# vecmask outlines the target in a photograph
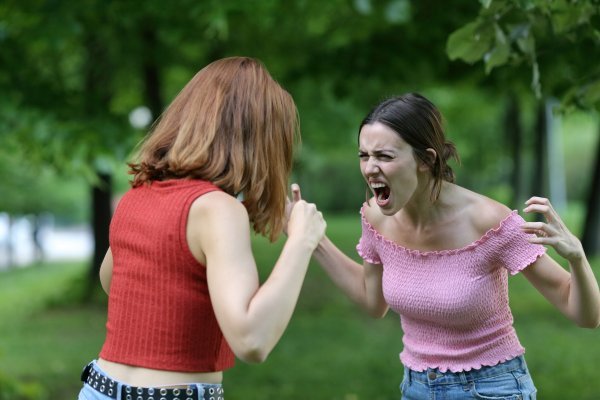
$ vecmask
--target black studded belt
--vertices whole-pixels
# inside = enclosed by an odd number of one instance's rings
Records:
[[[189,386],[186,388],[166,388],[138,387],[121,384],[106,376],[101,372],[93,368],[93,363],[89,363],[82,372],[81,380],[100,393],[113,399],[117,399],[120,390],[120,399],[125,400],[224,400],[224,391],[221,384],[202,384],[200,388],[193,386]]]

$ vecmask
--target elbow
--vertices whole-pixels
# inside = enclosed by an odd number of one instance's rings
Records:
[[[247,350],[240,352],[236,353],[237,358],[248,364],[261,364],[267,360],[268,353],[258,350]]]
[[[260,349],[244,349],[237,351],[235,351],[236,357],[246,363],[251,364],[258,364],[262,363],[266,360],[269,353]]]
[[[239,343],[233,350],[237,358],[248,364],[259,364],[264,362],[267,358],[270,353],[270,350],[264,341],[259,340],[252,338],[246,338]]]
[[[582,328],[593,329],[599,328],[600,326],[600,316],[595,319],[585,320],[577,322],[577,325]]]
[[[579,322],[578,321],[577,326],[581,328],[591,329],[595,329],[599,327],[600,327],[600,322],[596,321],[597,322]]]
[[[595,329],[600,327],[600,312],[596,314],[585,318],[581,318],[575,321],[577,326],[583,328],[591,329]]]

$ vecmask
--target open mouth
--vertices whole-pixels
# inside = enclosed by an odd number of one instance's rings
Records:
[[[386,185],[382,183],[372,183],[371,186],[375,194],[376,199],[378,204],[381,205],[385,205],[389,199],[390,195],[390,188]]]

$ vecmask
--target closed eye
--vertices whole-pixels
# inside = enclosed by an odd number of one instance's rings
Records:
[[[378,152],[374,152],[371,156],[379,160],[386,161],[392,160],[395,157],[389,154]],[[370,156],[368,153],[364,152],[360,152],[359,151],[358,156],[361,160],[365,160],[369,158]]]

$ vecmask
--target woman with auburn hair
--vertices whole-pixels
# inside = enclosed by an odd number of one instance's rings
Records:
[[[326,225],[315,205],[300,201],[286,208],[287,179],[291,169],[294,144],[299,138],[297,112],[293,99],[270,75],[261,63],[251,58],[233,57],[213,62],[197,73],[172,102],[141,146],[137,162],[130,165],[133,176],[132,188],[120,199],[110,226],[110,247],[101,266],[100,279],[109,300],[106,338],[98,358],[87,365],[82,374],[84,385],[78,399],[144,399],[223,399],[222,371],[233,366],[235,356],[249,363],[263,362],[280,338],[292,315],[312,253],[324,234]],[[251,247],[251,229],[274,240],[282,233],[287,213],[286,242],[268,279],[261,287]]]

